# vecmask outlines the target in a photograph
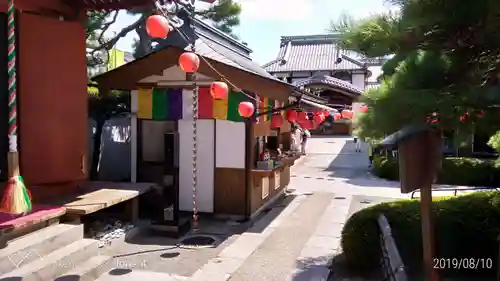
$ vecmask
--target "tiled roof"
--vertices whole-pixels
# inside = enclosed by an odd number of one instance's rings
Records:
[[[189,25],[185,24],[180,28],[182,35],[178,32],[171,32],[168,37],[160,42],[155,48],[155,51],[170,46],[174,46],[183,49],[189,48],[186,39],[192,38],[194,36],[196,39],[195,43],[196,53],[202,56],[225,64],[234,67],[244,70],[283,84],[289,84],[278,79],[269,73],[257,63],[254,62],[245,54],[236,50],[233,46],[222,40],[213,34],[210,34],[209,30],[204,28],[198,24],[195,27],[194,31]]]
[[[319,84],[317,83],[325,84],[329,85],[333,87],[342,89],[351,93],[359,95],[363,93],[363,90],[346,81],[344,81],[340,79],[329,76],[323,75],[319,75],[321,76],[314,76],[301,80],[294,82],[294,85],[298,87],[304,86],[312,84]]]
[[[244,57],[237,53],[227,48],[223,45],[217,43],[205,37],[199,37],[196,41],[196,53],[197,53],[203,56],[223,63],[261,76],[282,83],[287,83],[278,79],[269,73],[263,68],[258,64],[254,62],[248,58]]]
[[[340,49],[337,44],[339,37],[333,33],[328,35],[292,36],[281,38],[281,46],[276,60],[268,63],[263,66],[266,70],[272,73],[279,72],[302,71],[333,70],[348,70],[363,69],[363,61],[357,61],[361,59],[361,55],[352,51]],[[339,56],[347,57],[350,59],[344,59],[339,63],[336,62]]]
[[[250,59],[250,54],[252,51],[248,46],[244,44],[227,34],[197,18],[195,18],[194,23],[195,32],[199,36],[203,37],[208,38],[213,41],[228,48],[232,51],[241,55],[249,59]]]

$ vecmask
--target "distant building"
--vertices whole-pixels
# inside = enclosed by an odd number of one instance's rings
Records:
[[[367,88],[378,87],[377,77],[372,77],[372,72],[381,73],[380,68],[384,61],[383,59],[369,59],[356,52],[341,49],[339,43],[340,37],[336,34],[327,34],[323,35],[287,36],[281,37],[280,49],[276,59],[262,66],[269,72],[280,79],[311,90],[315,94],[324,99],[329,106],[341,110],[351,107],[355,113],[359,110],[358,98]],[[340,133],[348,133],[351,127],[340,124],[350,124],[349,120],[334,125],[334,131]]]

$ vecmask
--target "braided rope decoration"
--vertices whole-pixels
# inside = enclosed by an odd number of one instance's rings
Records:
[[[198,109],[198,92],[199,88],[196,81],[196,73],[192,73],[191,77],[193,89],[192,100],[192,164],[192,188],[193,210],[193,231],[199,231],[198,215],[197,194],[197,131]],[[193,36],[191,44],[191,52],[196,53],[195,43],[197,38]],[[194,4],[192,7],[192,16],[194,13]],[[193,20],[195,19],[193,15]]]
[[[17,152],[17,93],[16,60],[16,54],[15,9],[13,0],[9,0],[7,13],[8,17],[8,90],[9,126],[8,130],[9,148],[9,152]]]

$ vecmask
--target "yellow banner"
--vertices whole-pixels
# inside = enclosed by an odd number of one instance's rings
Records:
[[[223,120],[227,120],[228,106],[228,99],[224,99],[220,100],[213,100],[213,117],[214,119]]]
[[[138,107],[137,118],[144,119],[152,119],[153,107],[153,89],[139,89],[138,92]]]

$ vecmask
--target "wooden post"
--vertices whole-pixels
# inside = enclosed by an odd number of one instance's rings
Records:
[[[420,190],[421,195],[420,202],[421,214],[422,234],[423,256],[423,263],[427,281],[439,281],[440,279],[438,269],[434,267],[434,259],[437,258],[435,254],[435,230],[434,217],[432,205],[432,183],[435,182],[436,176],[440,166],[439,162],[441,157],[441,138],[435,132],[429,131],[423,139],[424,149],[427,153],[426,161],[423,164],[431,169],[422,169],[427,173],[423,176],[428,179],[425,184]]]
[[[423,258],[423,263],[425,275],[427,276],[426,281],[440,281],[439,275],[437,271],[434,267],[435,249],[434,220],[433,216],[432,203],[432,186],[430,185],[424,187],[420,189],[421,196],[420,200],[422,232]]]

